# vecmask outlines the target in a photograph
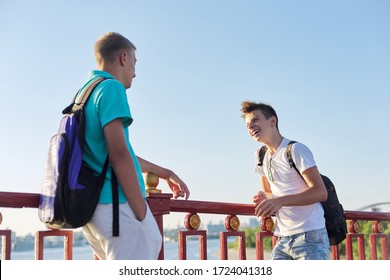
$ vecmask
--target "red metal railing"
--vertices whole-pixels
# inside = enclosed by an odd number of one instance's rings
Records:
[[[200,241],[199,250],[200,259],[207,259],[207,242],[205,230],[199,230],[200,220],[200,214],[219,214],[226,215],[225,223],[226,231],[220,233],[220,259],[228,259],[227,243],[226,241],[228,236],[237,236],[239,243],[239,259],[246,259],[245,242],[245,232],[239,230],[239,216],[254,216],[254,207],[249,204],[227,203],[206,201],[178,200],[172,199],[172,194],[155,193],[153,192],[148,194],[148,203],[158,224],[161,233],[163,233],[163,224],[164,216],[176,212],[187,213],[184,223],[187,229],[178,232],[179,238],[178,259],[186,259],[186,240],[187,236],[198,236]],[[358,244],[358,257],[363,260],[366,259],[364,241],[364,235],[359,232],[359,225],[358,221],[373,221],[372,231],[369,235],[369,239],[371,259],[377,259],[377,241],[380,241],[382,259],[388,259],[388,235],[383,233],[383,222],[390,222],[390,213],[376,212],[352,211],[345,211],[345,215],[349,221],[349,232],[347,238],[344,242],[346,247],[346,259],[350,260],[354,259],[353,252],[353,240],[357,238]],[[9,208],[38,208],[39,202],[39,194],[7,192],[0,192],[0,208],[4,207]],[[35,237],[35,259],[43,259],[43,240],[45,236],[64,236],[64,259],[72,259],[72,231],[66,230],[46,230],[42,231],[37,231]],[[263,242],[265,238],[272,238],[272,221],[263,219],[259,231],[256,235],[256,259],[264,259],[264,249]],[[2,259],[11,259],[11,230],[0,230],[0,234],[2,237]],[[339,246],[332,246],[332,259],[336,260],[340,259]],[[161,249],[159,259],[164,259],[164,248]],[[273,238],[273,245],[275,242],[275,238]]]

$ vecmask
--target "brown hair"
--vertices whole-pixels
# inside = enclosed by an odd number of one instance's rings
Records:
[[[276,126],[278,129],[278,117],[273,107],[267,104],[263,103],[258,103],[251,101],[243,101],[241,105],[241,111],[243,115],[242,116],[244,119],[247,114],[259,109],[267,120],[272,117],[274,116],[276,119]]]

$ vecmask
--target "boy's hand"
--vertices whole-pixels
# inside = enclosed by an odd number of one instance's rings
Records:
[[[256,208],[265,198],[266,200],[266,195],[263,191],[259,191],[253,198],[253,203]]]
[[[183,197],[187,200],[189,198],[190,192],[187,186],[176,174],[172,172],[171,176],[167,179],[167,182],[169,186],[173,193],[174,197],[174,198]]]

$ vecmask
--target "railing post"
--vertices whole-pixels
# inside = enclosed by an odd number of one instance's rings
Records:
[[[358,249],[359,259],[361,260],[365,260],[365,253],[364,238],[364,234],[357,233],[361,230],[360,224],[358,221],[354,220],[350,220],[348,227],[350,233],[347,233],[346,240],[346,259],[349,260],[353,260],[353,256],[352,241],[353,237],[358,239]]]
[[[256,233],[256,259],[259,260],[264,260],[264,238],[267,237],[271,237],[272,239],[272,247],[274,247],[277,241],[277,237],[273,236],[274,220],[270,217],[266,218],[262,217],[260,223],[260,227],[262,231]]]
[[[234,236],[238,237],[238,259],[241,260],[246,260],[246,250],[245,246],[246,246],[245,236],[245,232],[241,231],[229,231],[227,232],[220,232],[220,260],[228,260],[227,238],[231,236]]]
[[[5,260],[10,260],[11,258],[11,230],[0,230],[0,235],[2,238],[2,259]]]
[[[235,215],[228,215],[225,220],[225,228],[229,231],[227,232],[220,232],[220,259],[223,260],[228,260],[228,256],[227,239],[230,236],[236,236],[239,238],[238,241],[238,249],[239,254],[238,256],[239,260],[246,260],[246,249],[245,232],[241,231],[236,231],[238,230],[240,226],[240,222],[237,216]]]
[[[353,254],[352,242],[353,238],[356,238],[358,242],[358,249],[359,259],[361,260],[365,260],[365,253],[364,238],[364,234],[354,233],[348,233],[346,237],[346,259],[348,260],[352,260],[354,259]]]
[[[202,260],[207,260],[207,240],[206,231],[204,230],[189,230],[187,231],[179,231],[178,234],[178,243],[179,249],[178,258],[180,260],[186,260],[187,258],[187,247],[186,243],[187,239],[187,236],[198,236],[199,240],[199,259]]]
[[[331,245],[331,247],[332,257],[331,255],[332,260],[340,260],[340,253],[339,246],[337,245]]]
[[[5,260],[10,260],[11,258],[11,230],[0,230],[0,235],[2,239],[2,259]],[[2,215],[0,211],[0,225],[2,222]]]
[[[198,230],[200,226],[200,218],[196,213],[191,213],[186,215],[185,220],[185,225],[188,231],[178,231],[178,256],[179,260],[187,260],[187,236],[198,236],[199,240],[199,260],[207,260],[207,236],[205,230]]]
[[[172,194],[150,193],[147,193],[147,201],[152,213],[153,213],[155,219],[159,228],[161,235],[164,236],[163,219],[163,215],[170,214],[170,199],[172,196]],[[163,237],[161,250],[159,256],[158,260],[163,260],[164,258],[164,239]]]
[[[64,230],[52,229],[54,230],[37,231],[35,235],[35,259],[38,260],[43,260],[44,252],[44,237],[51,236],[63,236],[64,238],[64,260],[72,260],[73,256],[72,254],[73,250],[73,231],[71,230]]]
[[[377,254],[376,241],[377,239],[381,239],[382,254],[382,260],[388,260],[388,238],[387,234],[383,234],[384,228],[383,224],[379,221],[374,221],[372,227],[372,229],[374,233],[369,235],[370,240],[371,258],[373,260],[377,260]]]
[[[148,172],[145,176],[145,180],[147,196],[147,201],[150,209],[153,214],[156,221],[162,237],[162,243],[161,248],[158,259],[160,260],[164,260],[164,236],[163,219],[163,215],[170,214],[170,200],[173,195],[171,194],[165,194],[161,193],[161,190],[158,190],[157,187],[159,183],[159,178],[155,172]]]

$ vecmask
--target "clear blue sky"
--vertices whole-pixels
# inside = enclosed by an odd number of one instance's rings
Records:
[[[390,44],[390,1],[349,0],[307,1],[205,1],[38,1],[2,0],[0,4],[0,92],[1,98],[0,123],[1,130],[0,191],[39,193],[50,137],[56,132],[63,109],[86,79],[89,71],[95,68],[93,45],[99,36],[108,31],[116,31],[128,37],[137,47],[137,76],[127,94],[134,119],[130,132],[134,148],[141,157],[172,169],[186,181],[191,190],[191,199],[243,203],[249,203],[260,187],[258,176],[253,171],[254,150],[261,145],[250,138],[241,119],[240,104],[245,99],[270,103],[279,114],[281,134],[285,137],[303,142],[312,149],[320,171],[332,178],[345,209],[353,210],[366,205],[390,200],[389,166]],[[8,227],[22,234],[42,227],[35,209],[16,210],[0,209],[3,215],[2,228]],[[159,188],[168,191],[166,184],[162,181]],[[179,223],[172,218],[170,223]]]

